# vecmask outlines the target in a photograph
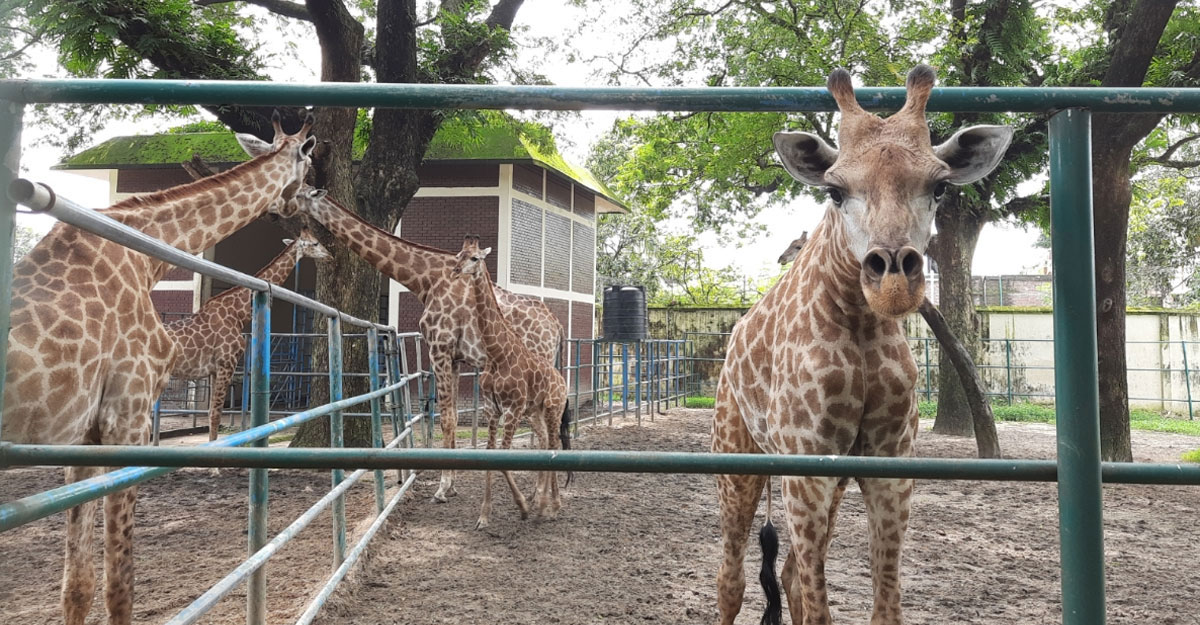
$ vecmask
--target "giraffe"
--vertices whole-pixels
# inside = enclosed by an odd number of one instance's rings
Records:
[[[165,328],[178,347],[178,355],[170,375],[186,379],[205,378],[210,379],[209,440],[216,440],[220,423],[222,406],[235,369],[242,358],[246,347],[246,338],[242,331],[251,314],[251,289],[236,286],[208,300],[195,315],[169,323]],[[301,258],[327,259],[331,256],[306,227],[300,233],[295,241],[285,239],[286,248],[255,275],[259,278],[275,285],[282,284]]]
[[[837,149],[808,132],[775,133],[775,147],[787,172],[803,183],[825,187],[830,199],[824,215],[789,271],[735,326],[718,385],[711,442],[713,452],[877,456],[912,456],[917,425],[916,366],[901,327],[902,316],[915,310],[924,298],[923,258],[936,208],[948,184],[965,185],[981,179],[999,163],[1012,137],[1010,127],[977,126],[960,130],[940,146],[932,147],[924,109],[936,77],[932,69],[920,64],[908,74],[906,103],[898,113],[884,120],[858,107],[848,72],[836,69],[826,83],[841,112]],[[791,545],[781,576],[793,624],[824,625],[831,623],[824,568],[834,520],[849,479],[822,477],[783,477],[782,492]],[[908,519],[912,479],[857,478],[867,510],[873,592],[872,625],[901,624],[899,554]],[[745,543],[767,477],[718,475],[723,555],[717,578],[719,623],[730,625],[743,604]]]
[[[469,282],[474,298],[474,309],[487,359],[479,381],[481,392],[489,409],[487,449],[495,449],[498,420],[505,430],[501,448],[510,450],[514,434],[522,417],[528,417],[538,446],[547,449],[569,448],[569,434],[560,432],[560,420],[567,403],[566,382],[552,364],[529,350],[508,324],[493,294],[492,282],[484,260],[492,248],[479,249],[479,236],[467,236],[452,271]],[[535,497],[538,515],[553,518],[562,505],[555,473],[539,472]],[[476,529],[487,528],[491,510],[491,471],[486,471],[483,503]],[[524,520],[528,514],[528,506],[509,471],[502,471]],[[553,434],[557,432],[561,436],[557,442]]]
[[[178,350],[156,313],[149,293],[170,265],[60,222],[13,268],[11,328],[4,399],[3,441],[30,444],[145,444],[149,440],[151,407],[164,386]],[[274,141],[270,144],[248,135],[238,135],[240,143],[261,154],[248,162],[210,178],[155,193],[129,198],[101,212],[189,253],[199,253],[267,211],[286,213],[290,206],[282,201],[297,191],[308,168],[315,138],[306,138],[311,118],[295,136],[283,133],[276,116]],[[104,555],[105,602],[109,625],[125,625],[131,621],[133,582],[132,539],[136,486],[104,498]],[[82,625],[91,606],[96,584],[91,553],[96,500],[68,510],[62,598],[65,625]],[[67,468],[68,483],[100,475],[103,467]]]
[[[330,230],[339,241],[386,276],[402,284],[418,298],[425,307],[418,324],[429,347],[432,368],[434,372],[444,448],[454,448],[456,444],[458,379],[457,363],[482,368],[486,362],[486,355],[477,318],[474,313],[474,297],[467,281],[453,279],[456,254],[404,240],[368,223],[330,198],[325,190],[305,187],[296,196],[297,210],[310,216]],[[493,293],[506,320],[528,349],[538,358],[553,364],[565,342],[566,333],[562,325],[541,300],[512,293],[492,283]],[[432,500],[443,503],[456,492],[453,486],[454,471],[444,470]],[[563,423],[571,417],[564,412]]]
[[[785,265],[795,260],[807,242],[808,236],[808,231],[804,231],[800,237],[792,241],[789,245],[779,257],[777,261],[780,265]]]

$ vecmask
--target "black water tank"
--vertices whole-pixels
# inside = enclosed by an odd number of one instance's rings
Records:
[[[647,338],[647,320],[645,291],[643,286],[614,285],[604,288],[602,327],[604,340],[613,341],[626,341],[643,340]]]

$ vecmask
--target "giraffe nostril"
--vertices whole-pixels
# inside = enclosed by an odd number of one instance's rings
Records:
[[[906,277],[911,278],[921,275],[923,268],[923,259],[921,254],[913,248],[906,247],[901,249],[898,254],[898,264]]]
[[[869,276],[875,279],[881,278],[889,269],[889,264],[886,258],[877,250],[872,250],[863,261],[863,265]]]

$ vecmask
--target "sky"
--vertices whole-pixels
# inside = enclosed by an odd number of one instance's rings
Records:
[[[762,235],[734,243],[720,241],[714,232],[699,236],[706,264],[715,268],[733,265],[750,278],[775,273],[777,256],[803,231],[812,231],[825,211],[813,199],[797,198],[790,205],[765,209],[756,220],[764,226]],[[986,225],[979,240],[972,270],[977,275],[1017,274],[1025,272],[1046,261],[1049,251],[1033,246],[1040,233],[1035,229],[1001,223]],[[78,175],[49,170],[63,155],[55,148],[36,145],[46,130],[27,125],[23,143],[22,170],[25,177],[50,185],[58,193],[86,206],[102,207],[107,201],[107,184]],[[560,149],[569,160],[583,164],[593,141],[611,127],[614,120],[628,113],[609,111],[591,111],[554,123]],[[527,0],[520,11],[515,26],[526,26],[530,37],[552,37],[562,33],[564,24],[575,24],[582,18],[581,10],[559,0]],[[555,84],[566,86],[597,86],[603,84],[591,68],[566,61],[561,54],[548,57],[543,53],[526,47],[518,51],[518,63],[526,67],[535,67]],[[271,64],[270,74],[279,80],[299,82],[315,81],[320,62],[318,49],[301,47],[292,58],[283,49]],[[151,120],[114,122],[95,134],[94,144],[119,135],[154,133],[180,121]],[[600,54],[625,43],[619,38],[597,37],[584,40],[589,53]],[[40,64],[28,77],[49,77],[54,75],[53,54],[35,54]],[[54,221],[46,216],[18,215],[18,222],[42,232],[48,230]],[[606,3],[601,20],[618,19],[622,2]],[[666,227],[687,229],[686,220],[675,220]]]

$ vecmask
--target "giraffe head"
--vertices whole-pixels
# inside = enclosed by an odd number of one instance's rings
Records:
[[[966,185],[985,177],[998,165],[1012,137],[1010,126],[974,126],[960,130],[941,145],[932,146],[924,109],[936,78],[933,69],[920,64],[908,74],[906,103],[898,113],[885,119],[865,111],[857,104],[849,73],[839,68],[830,75],[827,85],[842,114],[836,150],[814,134],[802,132],[778,132],[773,142],[787,171],[800,182],[825,187],[838,214],[850,252],[861,266],[860,281],[868,305],[877,313],[894,318],[916,310],[924,296],[923,255],[930,238],[934,213],[949,184]]]
[[[318,261],[323,261],[332,258],[331,254],[328,251],[317,239],[310,229],[306,227],[300,231],[297,240],[287,239],[282,240],[287,245],[296,245],[295,256],[297,260],[305,258],[311,258]]]
[[[273,141],[268,143],[250,134],[238,133],[236,139],[248,155],[255,158],[276,154],[282,151],[286,157],[285,162],[288,169],[288,181],[280,195],[268,206],[268,211],[284,217],[294,216],[297,208],[290,201],[300,188],[311,164],[311,153],[316,144],[316,138],[307,135],[314,122],[314,115],[309,112],[302,127],[297,133],[289,135],[282,129],[280,115],[276,110],[272,116],[274,135]]]
[[[779,265],[784,265],[795,260],[799,253],[803,248],[807,241],[808,236],[808,232],[804,231],[800,237],[792,241],[778,259]]]
[[[479,244],[479,237],[467,235],[464,239],[462,249],[456,256],[455,264],[452,270],[453,274],[468,277],[478,276],[481,272],[486,272],[485,258],[492,252],[490,247],[480,249]]]

